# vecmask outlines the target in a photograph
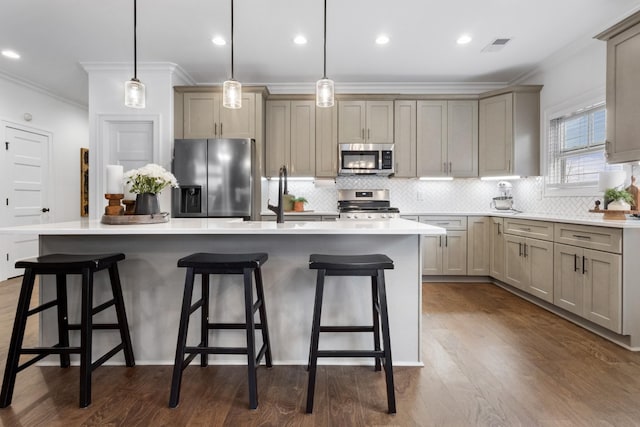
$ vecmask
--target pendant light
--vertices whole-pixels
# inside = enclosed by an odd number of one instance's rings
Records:
[[[133,108],[145,108],[146,104],[145,97],[145,85],[137,79],[137,0],[134,0],[134,77],[125,83],[125,106]]]
[[[234,53],[233,45],[234,23],[234,1],[231,0],[231,76],[230,80],[225,81],[223,85],[223,107],[231,109],[241,109],[242,91],[242,84],[234,79]]]
[[[316,105],[319,107],[332,107],[334,104],[334,84],[333,80],[327,78],[326,73],[326,27],[327,29],[326,19],[327,0],[324,0],[324,67],[322,79],[318,80],[316,84]]]

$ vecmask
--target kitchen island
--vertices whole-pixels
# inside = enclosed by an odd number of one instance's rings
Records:
[[[443,235],[444,229],[401,219],[378,221],[347,221],[283,223],[218,219],[173,219],[167,223],[138,225],[106,225],[94,220],[87,220],[0,229],[0,233],[39,234],[40,254],[59,253],[95,253],[124,252],[126,257],[119,267],[136,360],[137,364],[173,364],[185,272],[177,266],[177,259],[195,252],[267,252],[270,258],[263,268],[265,298],[274,362],[278,364],[307,364],[316,272],[307,268],[310,253],[346,254],[384,253],[394,260],[395,269],[386,271],[391,336],[394,365],[422,366],[420,346],[421,324],[421,235]],[[325,287],[324,324],[366,324],[371,322],[370,290],[369,279],[360,277],[331,277]],[[242,322],[244,314],[241,276],[212,276],[210,322]],[[371,348],[371,334],[328,334],[320,343],[327,348]],[[40,341],[47,346],[58,341],[54,309],[40,315]],[[245,335],[238,331],[214,331],[210,336],[221,345],[244,346]],[[69,279],[69,310],[72,322],[79,317],[79,277]],[[105,331],[94,335],[94,354],[99,354],[118,341],[117,333]],[[107,275],[98,273],[95,279],[95,303],[102,303],[108,296]],[[48,301],[54,298],[54,277],[45,277],[40,292],[41,301]],[[212,363],[245,363],[245,357],[230,355],[211,356]],[[374,361],[366,359],[325,359],[324,363],[368,364]],[[189,342],[197,342],[198,323],[193,321],[189,333]],[[108,310],[95,317],[96,321],[116,317]],[[199,279],[193,293],[199,295]],[[124,362],[116,357],[114,363]]]

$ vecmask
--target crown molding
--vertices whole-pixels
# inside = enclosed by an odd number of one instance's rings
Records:
[[[50,97],[65,103],[81,109],[87,111],[88,109],[88,105],[76,101],[62,96],[57,94],[42,86],[29,80],[10,74],[0,70],[0,78],[34,91]]]
[[[359,94],[463,94],[478,94],[501,88],[507,85],[507,82],[466,82],[462,83],[448,82],[367,82],[357,83],[353,82],[345,83],[335,82],[335,90],[336,94],[342,93]],[[315,94],[315,83],[310,82],[308,83],[256,83],[268,87],[271,94]]]

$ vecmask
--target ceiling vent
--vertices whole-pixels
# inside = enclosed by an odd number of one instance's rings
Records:
[[[487,45],[480,51],[484,52],[496,52],[501,50],[513,39],[509,38],[505,38],[504,37],[500,38],[497,38]]]

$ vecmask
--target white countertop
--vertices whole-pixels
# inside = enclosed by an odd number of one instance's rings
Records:
[[[545,221],[608,227],[615,228],[640,228],[640,219],[627,215],[627,220],[603,220],[603,214],[593,214],[593,217],[570,217],[551,214],[535,213],[524,213],[492,211],[477,212],[471,211],[447,211],[437,212],[432,211],[428,212],[401,212],[401,216],[490,216],[510,218],[536,220]]]
[[[126,225],[106,225],[97,220],[83,220],[46,224],[41,224],[12,227],[0,228],[0,234],[74,235],[202,235],[206,234],[215,235],[264,235],[268,234],[279,235],[297,234],[332,235],[336,234],[383,235],[444,235],[446,229],[403,219],[383,220],[367,220],[359,221],[351,220],[295,222],[278,224],[274,221],[243,221],[239,219],[199,218],[172,218],[169,222],[156,224]]]
[[[337,216],[339,215],[338,211],[328,211],[308,210],[303,211],[285,211],[283,215],[302,216]],[[271,216],[275,217],[276,214],[273,212],[268,210],[260,212],[260,216]]]

